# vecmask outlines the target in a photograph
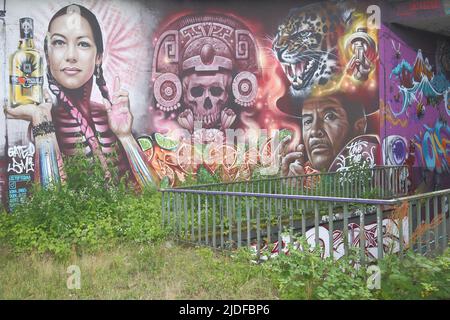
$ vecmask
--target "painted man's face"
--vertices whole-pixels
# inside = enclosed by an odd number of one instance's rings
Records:
[[[350,128],[347,113],[342,104],[338,99],[331,97],[320,97],[316,98],[305,100],[302,112],[302,134],[306,152],[313,167],[318,170],[327,170],[335,158],[347,142]]]

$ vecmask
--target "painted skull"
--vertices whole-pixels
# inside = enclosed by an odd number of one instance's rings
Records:
[[[25,20],[23,21],[21,26],[24,34],[27,35],[31,32],[32,28],[33,28],[32,25],[31,21],[27,20]]]
[[[208,74],[195,72],[184,77],[183,82],[184,102],[187,107],[192,110],[195,121],[201,121],[204,128],[215,128],[220,121],[221,113],[224,109],[228,99],[232,78],[230,72],[219,72]]]

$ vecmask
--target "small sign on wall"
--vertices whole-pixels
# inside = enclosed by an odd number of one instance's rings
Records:
[[[31,186],[34,174],[34,157],[35,149],[34,144],[30,143],[28,145],[18,146],[12,146],[8,148],[8,165],[7,169],[8,181],[8,187],[7,191],[8,197],[8,208],[10,211],[21,202],[25,199]]]

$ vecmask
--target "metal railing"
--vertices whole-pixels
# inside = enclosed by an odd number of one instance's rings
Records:
[[[294,235],[304,235],[310,244],[323,246],[323,256],[338,258],[348,253],[350,247],[359,248],[361,262],[382,257],[386,252],[403,252],[407,247],[426,255],[443,249],[448,245],[450,189],[418,195],[388,199],[379,198],[375,199],[352,197],[323,196],[296,193],[296,183],[284,183],[293,178],[281,179],[267,180],[263,183],[259,180],[252,190],[240,191],[238,186],[251,186],[245,182],[232,184],[235,190],[227,191],[225,185],[230,189],[230,184],[224,184],[217,190],[203,190],[211,185],[185,188],[162,189],[162,202],[163,224],[170,227],[178,240],[225,249],[239,248],[245,246],[255,248],[258,260],[265,250],[276,253],[281,251]],[[268,188],[264,192],[264,184],[273,181],[285,181],[277,184],[279,189]],[[393,188],[398,195],[406,190]],[[392,185],[404,183],[392,181]],[[400,171],[395,170],[396,174],[400,175]]]
[[[224,183],[202,184],[179,187],[174,189],[206,190],[234,192],[282,194],[312,195],[323,196],[372,198],[385,199],[406,195],[408,191],[407,184],[408,168],[405,166],[376,166],[370,169],[354,170],[310,174],[288,177],[282,177],[259,179]]]

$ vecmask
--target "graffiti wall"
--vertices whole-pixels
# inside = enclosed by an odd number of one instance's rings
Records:
[[[79,0],[76,5],[64,0],[7,2],[7,13],[2,31],[7,43],[4,55],[8,59],[3,76],[8,83],[2,94],[8,101],[2,128],[6,133],[3,149],[5,160],[10,150],[35,150],[33,157],[20,158],[20,167],[34,170],[34,180],[46,186],[64,180],[64,160],[80,151],[101,161],[108,176],[107,162],[111,156],[121,174],[128,173],[137,186],[153,185],[176,186],[185,184],[240,180],[263,176],[290,175],[320,171],[346,170],[357,161],[364,161],[370,167],[380,162],[378,78],[379,60],[378,30],[367,4],[359,2],[285,2],[276,5],[267,1],[255,3],[188,2],[175,5],[163,2]],[[8,169],[9,180],[18,174]]]
[[[381,88],[380,101],[386,101],[384,107],[386,118],[382,126],[384,163],[393,165],[406,164],[410,167],[414,180],[413,187],[425,191],[440,189],[449,186],[449,173],[450,149],[447,145],[450,137],[450,129],[448,122],[450,115],[448,89],[450,85],[449,79],[449,42],[439,39],[433,39],[423,43],[425,48],[413,48],[388,29],[383,27],[380,45],[382,52],[381,57],[384,63],[383,70],[380,70],[380,78],[384,78],[385,85]]]

